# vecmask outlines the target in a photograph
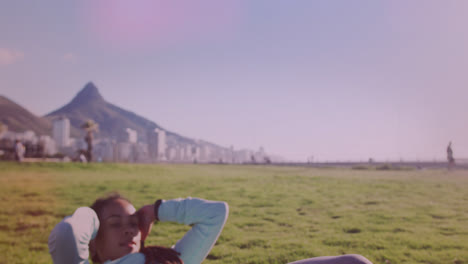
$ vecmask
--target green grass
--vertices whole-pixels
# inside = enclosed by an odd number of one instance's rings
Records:
[[[168,199],[188,196],[227,201],[230,206],[230,216],[223,232],[205,263],[283,263],[309,257],[355,253],[366,256],[374,263],[429,263],[433,264],[468,263],[468,171],[422,170],[384,170],[319,169],[295,167],[207,165],[139,165],[117,164],[27,164],[0,163],[0,264],[21,263],[52,263],[47,248],[47,238],[53,226],[80,206],[90,205],[95,199],[111,191],[118,190],[132,201],[136,208],[153,202],[158,198]],[[189,227],[168,223],[159,223],[154,227],[147,244],[173,245]]]

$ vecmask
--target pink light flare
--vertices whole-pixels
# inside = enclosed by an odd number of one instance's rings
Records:
[[[133,49],[161,47],[202,41],[217,41],[229,38],[236,31],[241,19],[241,1],[201,0],[197,1],[189,0],[172,0],[168,1],[156,0],[141,0],[137,1],[115,0],[107,0],[93,1],[80,1],[81,6],[78,16],[88,34],[106,47],[112,47],[120,49]]]

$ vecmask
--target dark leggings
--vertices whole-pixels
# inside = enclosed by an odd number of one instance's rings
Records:
[[[352,254],[348,254],[350,255],[335,256],[331,256],[319,257],[301,260],[290,263],[288,264],[373,264],[369,260],[364,257],[360,255]]]

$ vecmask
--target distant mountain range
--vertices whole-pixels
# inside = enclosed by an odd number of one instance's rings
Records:
[[[0,122],[8,126],[8,130],[16,132],[23,132],[29,130],[31,130],[40,135],[51,135],[52,127],[52,123],[47,118],[39,117],[30,112],[18,104],[9,99],[4,96],[0,95]]]
[[[99,92],[96,86],[90,81],[69,103],[59,109],[52,112],[43,117],[39,117],[35,115],[16,103],[3,96],[0,96],[0,122],[5,123],[10,131],[20,132],[31,130],[40,135],[51,135],[52,121],[56,118],[65,117],[70,120],[71,128],[71,136],[76,137],[82,137],[85,133],[79,128],[83,123],[90,119],[94,120],[99,126],[99,131],[96,135],[97,138],[108,138],[120,142],[127,141],[128,136],[126,131],[127,127],[138,132],[138,142],[147,143],[148,133],[153,133],[156,128],[166,131],[166,138],[168,145],[184,144],[190,144],[197,145],[201,142],[176,134],[163,128],[154,122],[144,118],[134,113],[107,102]],[[207,141],[202,143],[216,147],[220,147]]]

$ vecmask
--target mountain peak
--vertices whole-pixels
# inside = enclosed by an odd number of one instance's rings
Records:
[[[103,101],[104,99],[93,82],[88,82],[82,90],[77,94],[73,100],[73,101],[83,103],[93,101]]]

